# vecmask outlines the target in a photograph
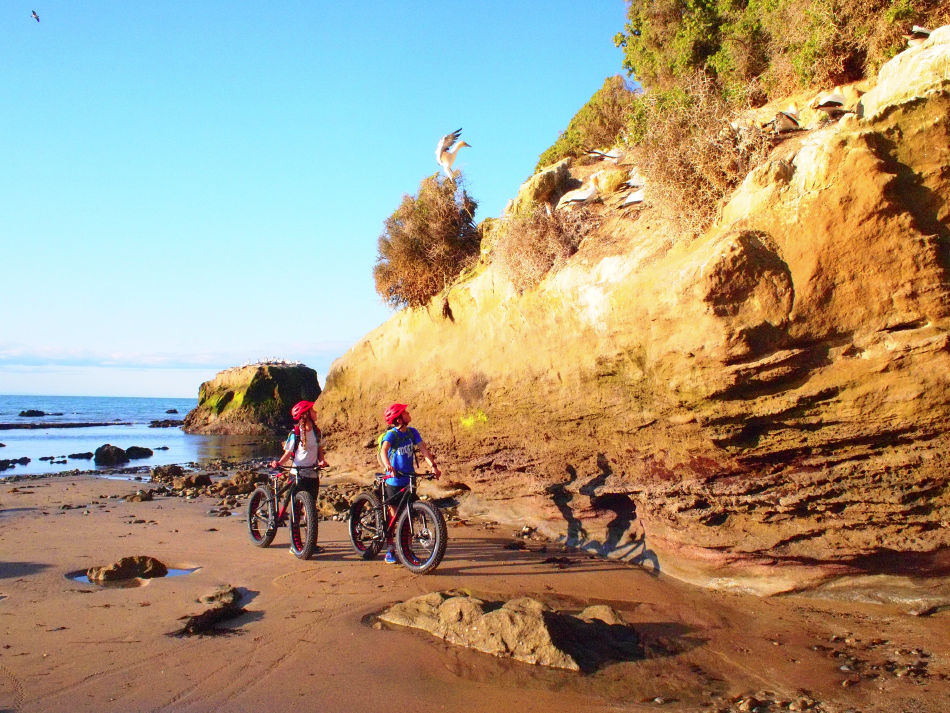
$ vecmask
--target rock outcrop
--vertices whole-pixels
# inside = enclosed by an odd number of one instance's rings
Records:
[[[643,650],[636,632],[618,613],[603,605],[590,606],[576,615],[555,611],[536,599],[523,597],[504,602],[490,602],[471,596],[452,593],[432,592],[389,607],[377,618],[386,623],[424,630],[451,643],[500,657],[561,669],[593,671],[607,661],[632,660],[643,657]]]
[[[110,444],[105,444],[96,449],[94,456],[94,462],[98,465],[117,465],[129,462],[129,457],[124,449]]]
[[[89,568],[86,573],[88,578],[91,582],[99,582],[125,580],[135,578],[141,578],[145,579],[166,576],[168,572],[166,565],[160,561],[149,556],[129,556],[122,558],[116,562],[109,565]]]
[[[290,408],[299,400],[314,400],[321,394],[316,371],[306,366],[266,363],[249,366],[233,368],[218,373],[215,378],[202,384],[199,390],[199,404],[185,416],[183,428],[186,432],[206,434],[283,435],[291,425]]]
[[[780,592],[836,575],[881,572],[932,573],[950,571],[950,472],[950,285],[950,79],[950,28],[941,28],[921,47],[907,50],[882,69],[880,87],[864,96],[869,110],[783,140],[766,163],[750,174],[706,233],[694,240],[670,233],[663,218],[647,206],[632,216],[604,208],[601,226],[565,267],[522,295],[490,264],[446,293],[453,320],[440,318],[441,306],[399,312],[333,364],[319,406],[337,456],[372,469],[372,452],[357,447],[381,428],[381,407],[395,399],[412,405],[417,426],[456,479],[471,488],[459,510],[518,525],[529,523],[542,533],[607,556],[634,561],[692,581]],[[895,79],[899,66],[915,68]]]

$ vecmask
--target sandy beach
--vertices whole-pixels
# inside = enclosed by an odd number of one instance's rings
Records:
[[[529,539],[525,549],[508,549],[513,540],[510,526],[451,521],[448,555],[434,574],[419,578],[397,565],[361,561],[350,548],[344,521],[320,523],[321,553],[305,563],[289,554],[286,528],[269,548],[259,550],[249,543],[242,509],[225,518],[210,514],[219,499],[158,497],[148,503],[122,500],[142,484],[82,476],[42,478],[0,483],[0,711],[468,711],[730,711],[735,710],[950,711],[950,610],[910,615],[911,605],[859,603],[802,596],[766,598],[695,588],[669,578]],[[591,674],[563,672],[500,659],[455,647],[420,632],[373,626],[373,614],[396,602],[431,591],[459,590],[500,599],[529,595],[566,610],[607,602],[637,628],[646,652],[644,659],[612,663]],[[190,574],[147,580],[134,588],[105,588],[73,580],[67,575],[129,555],[149,555]],[[184,617],[202,611],[198,599],[224,583],[241,589],[246,614],[226,622],[218,635],[175,637]]]

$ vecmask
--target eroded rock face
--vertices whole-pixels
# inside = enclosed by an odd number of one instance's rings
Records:
[[[185,416],[183,428],[186,432],[209,434],[283,435],[291,425],[290,408],[300,400],[313,401],[321,394],[316,371],[303,365],[259,364],[246,367],[228,369],[217,374],[215,378],[200,385],[198,406]]]
[[[147,556],[131,556],[125,557],[110,565],[89,568],[86,573],[90,581],[95,582],[122,580],[136,578],[144,578],[165,577],[168,572],[166,565],[154,558]]]
[[[693,240],[666,232],[662,218],[645,209],[634,219],[606,211],[599,232],[587,238],[568,265],[522,296],[490,265],[447,293],[454,321],[441,319],[439,309],[403,311],[359,342],[332,367],[319,406],[337,456],[372,469],[372,453],[357,446],[381,429],[380,405],[397,400],[411,404],[415,424],[455,479],[471,487],[458,512],[523,525],[605,556],[631,560],[689,580],[774,593],[839,574],[871,572],[942,572],[950,570],[950,471],[950,286],[950,81],[931,72],[918,76],[897,71],[916,57],[912,48],[881,69],[896,90],[880,91],[871,112],[793,136],[778,146],[768,162],[749,175],[707,233]],[[931,67],[950,60],[949,31],[921,46]]]
[[[487,602],[471,596],[434,592],[394,605],[378,616],[387,623],[421,629],[452,643],[496,656],[510,658],[528,663],[571,670],[592,670],[609,660],[627,660],[642,657],[642,651],[636,631],[626,625],[621,616],[606,606],[589,607],[575,617],[555,612],[538,600],[524,597],[504,602]]]

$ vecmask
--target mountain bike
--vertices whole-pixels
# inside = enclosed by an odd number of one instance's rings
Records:
[[[315,468],[299,468],[291,466],[281,468],[285,473],[276,473],[270,476],[272,482],[257,487],[248,499],[247,516],[249,536],[252,543],[259,547],[267,547],[273,542],[278,527],[289,525],[291,545],[290,550],[298,559],[307,560],[316,550],[318,523],[315,503],[319,488],[319,476],[309,476],[320,472]]]
[[[415,574],[427,574],[438,566],[444,555],[447,543],[447,527],[441,511],[432,503],[418,499],[416,492],[418,477],[433,477],[427,474],[396,473],[410,476],[409,485],[397,492],[387,502],[384,481],[389,475],[377,474],[374,488],[357,496],[350,506],[348,528],[351,542],[355,550],[366,560],[373,559],[388,542],[393,542],[396,556],[400,563]],[[394,506],[394,515],[387,519],[386,505]]]

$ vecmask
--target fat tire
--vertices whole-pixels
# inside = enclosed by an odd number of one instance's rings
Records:
[[[294,509],[294,516],[290,526],[291,550],[298,559],[305,560],[309,559],[316,547],[318,531],[318,524],[315,504],[313,495],[305,490],[297,490],[293,496],[293,501],[291,505]],[[301,515],[305,520],[305,528],[301,528]]]
[[[398,559],[407,569],[416,574],[426,574],[432,572],[440,563],[445,553],[447,542],[447,527],[441,511],[431,503],[423,501],[416,501],[409,504],[397,521],[395,533],[395,551]],[[416,528],[414,533],[410,525],[410,517],[415,525],[424,524],[426,531],[424,535]],[[415,548],[414,543],[421,545]]]
[[[373,493],[365,492],[357,496],[350,506],[348,522],[348,531],[351,543],[355,551],[363,556],[363,560],[371,560],[379,553],[383,544],[382,530],[383,522],[382,508],[377,497]]]
[[[272,542],[276,534],[276,514],[272,494],[269,488],[259,486],[253,492],[248,500],[247,509],[247,519],[249,539],[257,547],[268,547]]]

